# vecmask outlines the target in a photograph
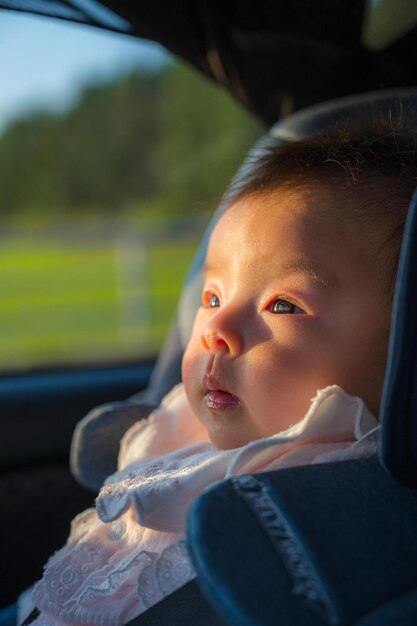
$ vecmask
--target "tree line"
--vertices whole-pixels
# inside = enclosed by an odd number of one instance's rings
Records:
[[[42,110],[16,120],[5,129],[0,137],[0,215],[6,217],[35,211],[47,214],[93,210],[110,214],[121,209],[179,213],[207,208],[203,199],[214,200],[225,187],[248,149],[261,132],[259,126],[227,96],[220,93],[218,89],[186,67],[170,63],[156,72],[139,69],[104,84],[92,84],[84,88],[72,108],[59,114]]]

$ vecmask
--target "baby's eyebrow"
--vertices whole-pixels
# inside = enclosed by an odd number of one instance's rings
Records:
[[[316,263],[314,263],[308,256],[301,256],[295,258],[279,267],[279,273],[283,276],[287,276],[291,274],[303,274],[307,276],[320,287],[331,288],[338,288],[340,284],[336,277],[327,272]],[[219,269],[217,264],[206,260],[203,269],[205,275],[211,272],[215,272]]]
[[[211,261],[207,261],[207,258],[203,266],[203,270],[204,274],[211,273],[209,272],[214,272],[218,271],[219,267],[217,263]]]
[[[339,282],[335,276],[330,274],[309,258],[304,256],[300,256],[283,265],[280,269],[284,275],[299,273],[305,274],[316,283],[320,286],[327,288],[336,288],[339,286]]]

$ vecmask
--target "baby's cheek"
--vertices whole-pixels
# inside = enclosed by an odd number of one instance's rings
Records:
[[[188,346],[184,354],[182,362],[182,380],[187,396],[190,402],[192,399],[192,395],[193,387],[195,386],[196,378],[197,359],[196,355],[190,347]]]

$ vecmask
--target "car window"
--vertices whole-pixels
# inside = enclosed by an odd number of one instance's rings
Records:
[[[377,51],[382,50],[410,31],[417,23],[417,4],[406,0],[368,0],[365,4],[362,36],[363,44],[372,50]]]
[[[0,100],[0,368],[1,372],[60,365],[126,361],[154,355],[166,335],[187,269],[209,217],[244,154],[261,132],[259,127],[231,99],[155,45],[73,25],[9,13],[0,26],[2,58],[7,60],[7,78]]]

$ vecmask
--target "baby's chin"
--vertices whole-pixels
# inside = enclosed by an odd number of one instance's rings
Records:
[[[254,440],[261,438],[260,436],[255,433],[246,433],[239,425],[209,424],[203,419],[203,422],[207,429],[211,441],[216,448],[220,450],[226,450],[239,448],[244,446]]]
[[[209,436],[211,441],[216,448],[220,450],[228,450],[240,448],[244,446],[253,439],[248,439],[236,437],[226,434],[228,435],[217,433],[212,435],[209,431]]]

